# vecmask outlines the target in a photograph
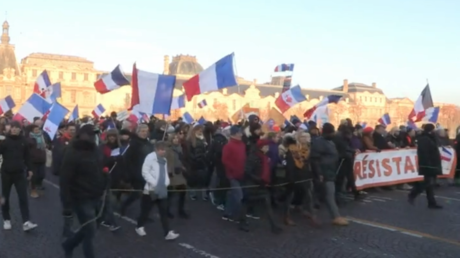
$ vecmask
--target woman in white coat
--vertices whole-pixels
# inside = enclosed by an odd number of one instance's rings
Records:
[[[169,226],[167,214],[168,208],[168,192],[167,188],[170,184],[170,180],[167,171],[166,150],[167,146],[165,142],[161,141],[156,143],[155,144],[155,151],[151,153],[145,158],[142,169],[142,175],[146,183],[144,187],[143,194],[141,198],[141,209],[139,217],[137,221],[136,233],[141,236],[145,236],[146,234],[144,226],[148,219],[148,215],[155,204],[158,206],[160,218],[164,233],[165,240],[174,240],[180,235],[169,229]]]

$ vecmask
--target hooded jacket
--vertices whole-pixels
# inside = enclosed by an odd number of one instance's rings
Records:
[[[95,142],[79,139],[78,135],[69,145],[64,155],[60,172],[60,192],[61,200],[64,210],[68,210],[71,209],[73,204],[89,200],[97,200],[101,198],[105,190],[107,181],[106,177],[103,173],[103,158]]]
[[[3,162],[1,168],[1,173],[7,173],[5,174],[16,173],[24,173],[24,169],[27,168],[29,171],[32,167],[30,157],[30,150],[27,142],[25,138],[21,135],[14,135],[8,134],[4,140],[0,142],[0,154],[3,158]]]

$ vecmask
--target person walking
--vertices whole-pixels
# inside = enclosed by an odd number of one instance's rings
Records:
[[[3,158],[3,162],[1,168],[1,177],[3,202],[2,206],[3,224],[3,228],[8,231],[12,228],[10,212],[10,195],[12,187],[15,187],[18,197],[20,210],[23,222],[23,231],[29,231],[37,227],[37,224],[31,222],[30,218],[27,193],[28,181],[32,178],[33,174],[31,167],[29,148],[26,140],[21,133],[21,124],[14,120],[11,124],[11,128],[5,139],[0,144],[0,154]]]
[[[62,243],[66,258],[71,258],[74,250],[78,245],[82,244],[83,248],[83,253],[85,258],[94,258],[95,256],[93,241],[96,229],[96,222],[98,218],[96,211],[101,209],[101,199],[104,199],[104,195],[107,179],[104,174],[103,162],[103,158],[96,144],[96,136],[93,125],[87,124],[80,128],[75,137],[70,143],[64,155],[60,172],[60,193],[64,217],[71,217],[74,212],[80,224],[80,228],[73,234],[66,237]]]
[[[435,126],[432,124],[425,124],[423,127],[423,133],[418,139],[417,150],[419,174],[424,177],[423,181],[417,182],[415,184],[408,196],[408,200],[410,204],[414,204],[415,198],[425,190],[428,203],[428,208],[433,209],[442,209],[443,207],[437,204],[434,193],[434,187],[437,176],[442,174],[442,164],[440,152],[435,137]]]

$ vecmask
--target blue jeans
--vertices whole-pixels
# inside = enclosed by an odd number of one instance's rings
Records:
[[[78,245],[82,244],[84,257],[87,258],[93,258],[95,257],[93,241],[95,235],[96,227],[96,211],[100,209],[101,201],[96,199],[97,200],[86,200],[75,203],[73,208],[79,222],[81,228],[74,234],[65,239],[62,244],[63,247],[66,252],[72,252]]]
[[[236,180],[232,179],[230,179],[230,185],[231,189],[227,192],[227,201],[225,206],[224,215],[229,217],[238,215],[237,213],[239,210],[241,206],[241,202],[243,198],[243,193],[240,182]]]

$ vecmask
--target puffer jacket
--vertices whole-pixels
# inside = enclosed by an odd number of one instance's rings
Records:
[[[321,136],[312,141],[311,152],[310,156],[311,158],[312,164],[315,168],[314,169],[319,175],[323,176],[325,181],[335,181],[336,175],[340,160],[339,159],[339,154],[335,145],[332,139],[327,139]]]

